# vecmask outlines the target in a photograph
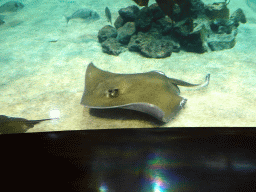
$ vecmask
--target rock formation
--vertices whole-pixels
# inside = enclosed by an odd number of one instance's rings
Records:
[[[191,0],[189,10],[185,17],[181,17],[178,11],[171,19],[165,15],[156,2],[148,7],[144,7],[141,9],[135,5],[120,9],[119,11],[119,15],[114,24],[115,27],[108,25],[104,26],[98,33],[98,39],[102,46],[103,52],[113,55],[118,55],[127,50],[137,52],[146,57],[153,58],[162,58],[169,57],[172,52],[179,52],[181,49],[190,52],[202,53],[210,51],[217,51],[234,47],[236,42],[235,38],[237,34],[237,28],[240,23],[246,23],[246,18],[242,10],[238,9],[230,16],[229,10],[226,3],[216,3],[205,5],[199,0]]]

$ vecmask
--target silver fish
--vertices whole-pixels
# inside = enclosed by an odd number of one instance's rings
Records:
[[[25,6],[21,3],[13,1],[10,1],[0,6],[0,13],[9,12],[15,12],[23,8]]]
[[[98,13],[93,10],[85,8],[81,9],[80,9],[76,11],[70,16],[67,17],[65,16],[68,24],[69,20],[77,18],[80,18],[86,20],[98,20],[100,17]]]
[[[108,7],[106,7],[105,10],[105,14],[108,20],[111,24],[112,25],[111,13]]]

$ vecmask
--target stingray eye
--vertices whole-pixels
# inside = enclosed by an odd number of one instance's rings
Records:
[[[107,95],[107,97],[114,98],[118,97],[119,93],[119,90],[117,89],[109,89]]]

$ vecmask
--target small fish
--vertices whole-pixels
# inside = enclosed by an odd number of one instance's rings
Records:
[[[108,7],[106,7],[105,10],[105,14],[107,18],[107,19],[111,24],[112,25],[111,13]]]
[[[98,20],[100,17],[98,13],[92,10],[85,8],[81,9],[80,9],[76,11],[70,16],[67,17],[65,16],[68,24],[69,20],[79,18],[86,20]]]

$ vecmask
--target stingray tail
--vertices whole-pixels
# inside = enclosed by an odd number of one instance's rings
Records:
[[[207,74],[205,78],[205,81],[203,83],[199,84],[195,84],[189,83],[178,79],[170,78],[169,78],[171,81],[171,83],[176,85],[188,87],[203,87],[208,86],[210,79],[210,74]]]
[[[210,79],[210,74],[207,74],[205,80],[205,82],[200,85],[200,87],[204,87],[208,86]]]
[[[34,120],[28,120],[24,123],[30,128],[31,128],[35,127],[33,126],[43,121],[47,121],[55,119],[58,119],[56,118],[51,118],[53,119],[48,119]]]

